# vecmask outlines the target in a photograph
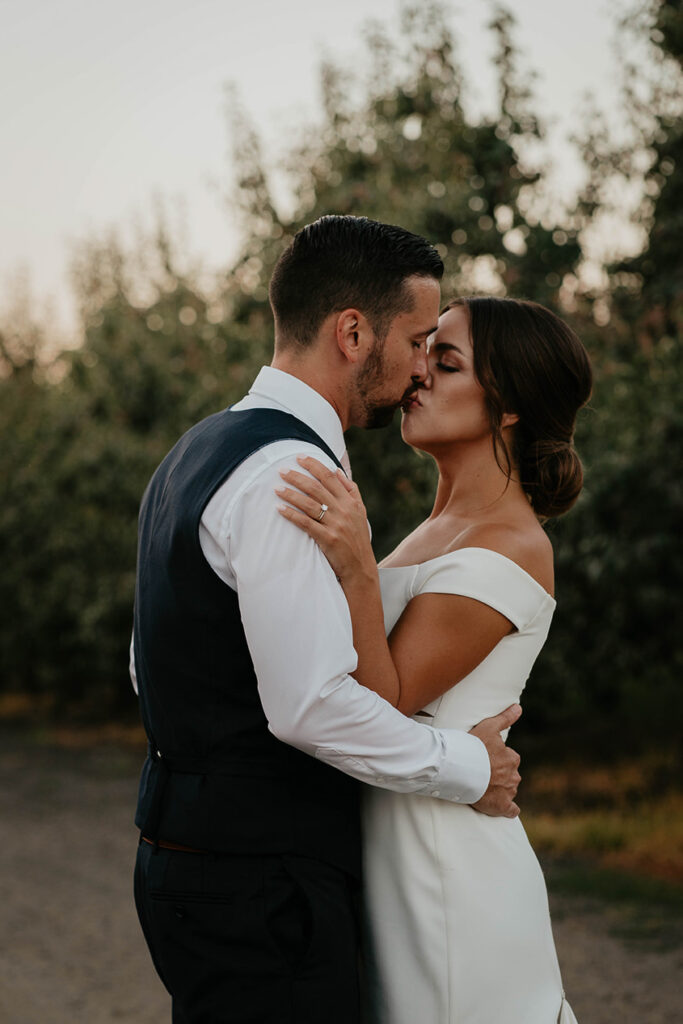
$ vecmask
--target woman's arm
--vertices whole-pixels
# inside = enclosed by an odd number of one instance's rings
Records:
[[[492,608],[474,599],[450,594],[429,593],[417,595],[409,602],[390,635],[388,647],[399,678],[400,696],[398,707],[405,715],[412,715],[443,694],[472,671],[514,627],[508,619]]]
[[[278,495],[291,504],[280,508],[280,513],[311,536],[319,545],[328,559],[344,590],[352,621],[354,644],[358,657],[358,666],[353,674],[357,681],[376,692],[393,705],[399,707],[399,678],[387,644],[377,568],[371,544],[366,512],[358,488],[341,473],[335,475],[314,458],[301,458],[299,462],[314,477],[293,471],[281,475],[289,487],[277,489]],[[323,504],[328,505],[322,521],[318,518]]]
[[[278,490],[278,495],[291,504],[280,509],[281,514],[310,535],[321,547],[342,585],[350,608],[358,666],[354,676],[366,687],[377,692],[409,717],[435,699],[472,671],[514,627],[503,615],[477,600],[449,594],[422,594],[410,601],[387,640],[385,633],[378,574],[371,546],[365,511],[358,489],[340,473],[334,474],[315,459],[307,458],[298,461],[313,476],[292,472],[282,475],[285,482],[293,486]],[[321,521],[319,517],[323,503],[328,507]]]

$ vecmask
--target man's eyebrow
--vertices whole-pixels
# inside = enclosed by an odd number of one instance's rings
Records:
[[[439,325],[435,325],[425,330],[416,333],[414,337],[424,337],[426,338],[435,333]]]

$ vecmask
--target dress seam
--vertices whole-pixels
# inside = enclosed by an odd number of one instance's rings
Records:
[[[439,849],[439,845],[437,841],[435,815],[439,801],[434,798],[430,798],[430,819],[432,827],[432,841],[435,859],[437,865],[441,895],[441,911],[444,939],[446,965],[446,986],[447,998],[445,1024],[451,1021],[452,997],[452,981],[450,968],[451,956],[450,958],[449,934],[445,910],[446,902],[446,894],[444,884],[444,870],[441,860]]]

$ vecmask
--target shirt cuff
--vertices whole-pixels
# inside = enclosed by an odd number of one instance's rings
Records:
[[[444,758],[430,795],[461,804],[472,804],[477,802],[487,790],[490,779],[490,762],[487,750],[482,741],[472,734],[457,730],[440,729],[445,741]]]

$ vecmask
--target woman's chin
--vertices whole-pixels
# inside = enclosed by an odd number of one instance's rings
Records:
[[[401,435],[404,442],[414,448],[422,451],[422,442],[426,440],[420,436],[419,432],[411,422],[411,412],[403,413],[401,424]]]

